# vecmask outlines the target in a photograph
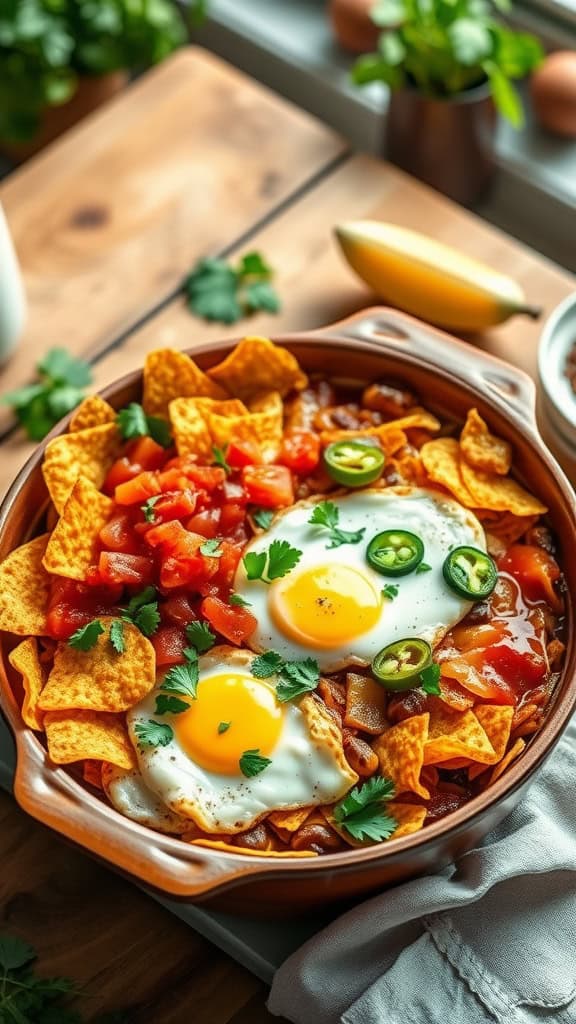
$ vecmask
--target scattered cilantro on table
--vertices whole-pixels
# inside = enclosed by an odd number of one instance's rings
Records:
[[[60,419],[79,405],[85,396],[84,389],[92,383],[92,374],[89,364],[74,357],[63,348],[52,348],[36,366],[40,381],[8,393],[0,398],[1,403],[10,406],[30,439],[36,441],[42,440]]]
[[[252,663],[251,669],[252,675],[258,678],[267,678],[277,674],[276,696],[280,702],[285,702],[303,694],[314,691],[318,685],[320,677],[318,662],[312,658],[294,661],[287,661],[277,652],[271,650],[257,656]]]
[[[347,831],[357,841],[370,840],[378,842],[391,837],[397,827],[397,822],[386,810],[386,801],[392,799],[395,793],[394,784],[391,780],[381,776],[374,776],[366,782],[356,787],[332,809],[334,821]]]
[[[302,551],[291,546],[287,541],[275,540],[266,551],[258,552],[250,552],[244,556],[243,562],[248,580],[259,580],[268,584],[274,580],[283,577],[296,566],[302,555]]]
[[[338,526],[339,518],[339,510],[333,502],[323,500],[316,505],[308,521],[312,525],[317,525],[326,528],[329,532],[330,543],[326,545],[329,550],[345,544],[358,544],[362,539],[365,532],[365,527],[355,531],[345,531]]]
[[[149,436],[158,444],[165,448],[171,447],[172,439],[168,422],[160,417],[147,416],[142,406],[134,401],[124,408],[118,411],[116,421],[123,439],[128,440],[145,436]]]
[[[229,324],[235,323],[243,317],[260,310],[276,314],[280,308],[279,299],[271,284],[272,270],[259,252],[252,252],[245,255],[236,267],[221,258],[211,258],[200,260],[186,280],[184,286],[189,309],[204,319]]]

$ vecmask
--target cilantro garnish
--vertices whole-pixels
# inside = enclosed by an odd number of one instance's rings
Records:
[[[95,619],[81,627],[70,636],[68,643],[72,648],[86,652],[94,647],[98,639],[105,631],[100,619]]]
[[[399,586],[394,584],[386,584],[382,589],[382,594],[386,599],[392,600],[398,595],[399,591]]]
[[[326,528],[329,532],[330,543],[325,546],[329,549],[335,548],[345,544],[356,544],[362,540],[366,528],[362,528],[356,531],[345,531],[338,526],[339,518],[339,510],[333,502],[324,500],[316,505],[308,521],[312,525],[317,525]]]
[[[36,370],[40,378],[39,382],[8,393],[0,398],[1,403],[12,407],[16,417],[31,440],[41,441],[57,422],[79,404],[84,397],[84,390],[92,381],[91,369],[87,363],[72,356],[63,348],[52,348],[36,366]]]
[[[117,413],[116,421],[122,437],[126,440],[143,436],[149,436],[164,448],[168,448],[172,443],[172,438],[170,432],[170,427],[167,421],[158,417],[147,416],[142,406],[136,402],[132,402]]]
[[[268,530],[274,517],[274,510],[259,508],[252,512],[252,518],[257,525],[264,530]]]
[[[174,694],[182,695],[196,700],[199,673],[197,652],[186,648],[184,652],[186,659],[186,664],[173,666],[167,673],[160,687],[162,691]]]
[[[436,662],[423,669],[420,675],[420,687],[429,695],[441,695],[441,689],[439,683],[441,675],[441,668]]]
[[[233,594],[230,595],[228,600],[230,605],[242,607],[251,607],[251,603],[238,594]]]
[[[209,538],[200,546],[199,550],[202,555],[218,558],[222,556],[223,552],[221,548],[221,540],[217,538]]]
[[[189,703],[177,697],[162,693],[156,696],[155,714],[159,715],[170,714],[179,714],[190,709]]]
[[[257,678],[268,678],[275,674],[279,676],[276,688],[277,699],[281,702],[285,702],[317,688],[320,676],[318,663],[314,658],[308,658],[298,661],[285,661],[281,655],[271,650],[257,656],[252,662],[251,673]]]
[[[416,569],[416,574],[419,574],[431,571],[432,567],[428,564],[422,561]]]
[[[258,252],[252,252],[245,255],[237,266],[233,267],[223,259],[213,258],[199,260],[185,283],[188,308],[204,319],[230,324],[234,323],[247,314],[260,310],[276,313],[280,308],[279,300],[270,282],[272,270]]]
[[[114,619],[110,626],[109,635],[109,639],[112,646],[119,655],[125,652],[125,644],[123,622],[119,619]]]
[[[155,504],[159,501],[162,495],[158,494],[151,497],[140,507],[147,523],[154,523],[156,515],[154,509]]]
[[[218,734],[220,735],[224,733],[229,729],[231,725],[231,721],[227,722],[223,721],[219,723],[217,730]]]
[[[228,476],[231,472],[231,468],[226,459],[226,450],[213,445],[212,449],[214,464],[222,468]]]
[[[275,540],[271,544],[267,551],[259,552],[250,552],[244,556],[243,563],[249,580],[260,580],[267,584],[284,576],[296,566],[302,556],[302,551],[291,546],[287,541]]]
[[[377,842],[390,838],[398,826],[396,820],[386,812],[385,802],[394,796],[394,784],[391,780],[381,776],[374,776],[361,785],[354,788],[345,798],[335,805],[333,812],[334,821],[342,827],[355,839],[360,841],[368,839]]]
[[[186,636],[191,645],[200,653],[204,653],[210,649],[214,644],[216,639],[215,634],[211,631],[207,622],[203,621],[193,621],[186,626]]]
[[[147,637],[152,636],[158,628],[160,621],[156,591],[151,585],[133,597],[126,608],[122,610],[122,619],[133,624]]]
[[[140,722],[136,724],[134,730],[140,747],[151,747],[166,746],[172,741],[174,734],[170,725],[166,723],[160,723],[152,719],[145,722]]]
[[[36,951],[26,942],[15,936],[0,934],[0,1021],[13,1024],[80,1024],[80,1016],[66,1006],[68,999],[78,996],[79,989],[70,979],[63,977],[40,978],[35,975],[32,965],[37,956]]]
[[[244,752],[241,757],[239,763],[240,769],[244,776],[250,778],[259,774],[267,768],[272,762],[270,759],[259,754],[259,749],[252,749]]]

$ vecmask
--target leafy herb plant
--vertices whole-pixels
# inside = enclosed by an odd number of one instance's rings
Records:
[[[359,86],[375,81],[385,82],[393,91],[411,85],[428,96],[443,99],[455,96],[488,80],[496,108],[517,128],[523,123],[523,109],[512,80],[523,78],[542,61],[543,51],[538,40],[532,35],[513,31],[494,17],[494,12],[508,13],[511,0],[383,0],[378,0],[371,13],[372,20],[383,30],[379,42],[378,52],[362,56],[353,67],[353,79]]]
[[[243,257],[237,266],[232,266],[225,259],[211,258],[199,261],[185,282],[185,290],[190,310],[206,320],[231,324],[250,314],[260,310],[276,314],[280,308],[279,299],[271,284],[272,270],[260,253],[251,251]]]
[[[0,398],[1,403],[10,406],[30,439],[37,441],[42,440],[57,422],[79,404],[84,397],[84,390],[92,381],[91,367],[83,361],[75,358],[65,348],[52,348],[35,367],[39,377],[38,382],[8,393]],[[2,62],[2,48],[0,44],[0,66],[2,70],[0,77],[0,127],[2,119],[2,81],[4,73]],[[2,23],[0,18],[0,42]]]

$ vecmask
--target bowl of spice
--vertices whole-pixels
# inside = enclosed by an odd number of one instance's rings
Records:
[[[572,481],[576,483],[576,292],[560,304],[545,324],[539,345],[538,368],[540,387],[540,417],[543,436]]]

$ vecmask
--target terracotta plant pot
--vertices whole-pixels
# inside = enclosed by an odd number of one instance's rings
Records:
[[[18,163],[28,159],[115,95],[125,87],[129,77],[126,71],[121,70],[102,76],[81,78],[76,93],[67,103],[59,106],[45,108],[41,118],[40,128],[34,138],[27,142],[17,143],[0,140],[0,151],[11,159]]]
[[[330,0],[328,12],[334,35],[342,48],[352,53],[359,54],[367,53],[377,48],[379,35],[381,30],[373,23],[370,17],[370,11],[374,6],[375,0]]]
[[[444,100],[427,97],[412,87],[391,93],[385,132],[385,154],[392,162],[417,178],[465,206],[473,205],[488,190],[495,168],[493,150],[496,121],[496,112],[487,83]]]
[[[453,813],[427,826],[424,830],[381,844],[302,860],[276,859],[198,847],[148,829],[126,818],[84,786],[71,770],[51,764],[41,738],[24,725],[12,686],[15,677],[6,656],[16,637],[0,636],[0,705],[14,734],[18,751],[14,792],[19,803],[29,813],[101,859],[152,888],[190,902],[208,902],[230,912],[271,915],[307,913],[315,906],[355,899],[420,873],[433,873],[475,845],[511,811],[557,743],[576,706],[576,646],[573,625],[576,588],[576,501],[574,492],[538,434],[534,412],[535,387],[524,373],[411,317],[389,309],[375,308],[323,329],[274,339],[294,353],[307,371],[335,378],[369,382],[388,376],[401,380],[427,398],[427,404],[462,420],[473,405],[485,416],[496,434],[514,443],[515,469],[521,479],[531,482],[550,510],[550,521],[562,547],[561,564],[566,576],[566,621],[570,624],[564,668],[543,726],[524,752],[496,782]],[[41,469],[46,443],[68,427],[69,416],[42,443],[14,482],[0,510],[0,559],[43,528],[48,497]],[[103,394],[117,408],[141,399],[142,373],[137,370],[108,387]],[[204,369],[217,364],[236,344],[230,339],[196,347],[192,355]]]

